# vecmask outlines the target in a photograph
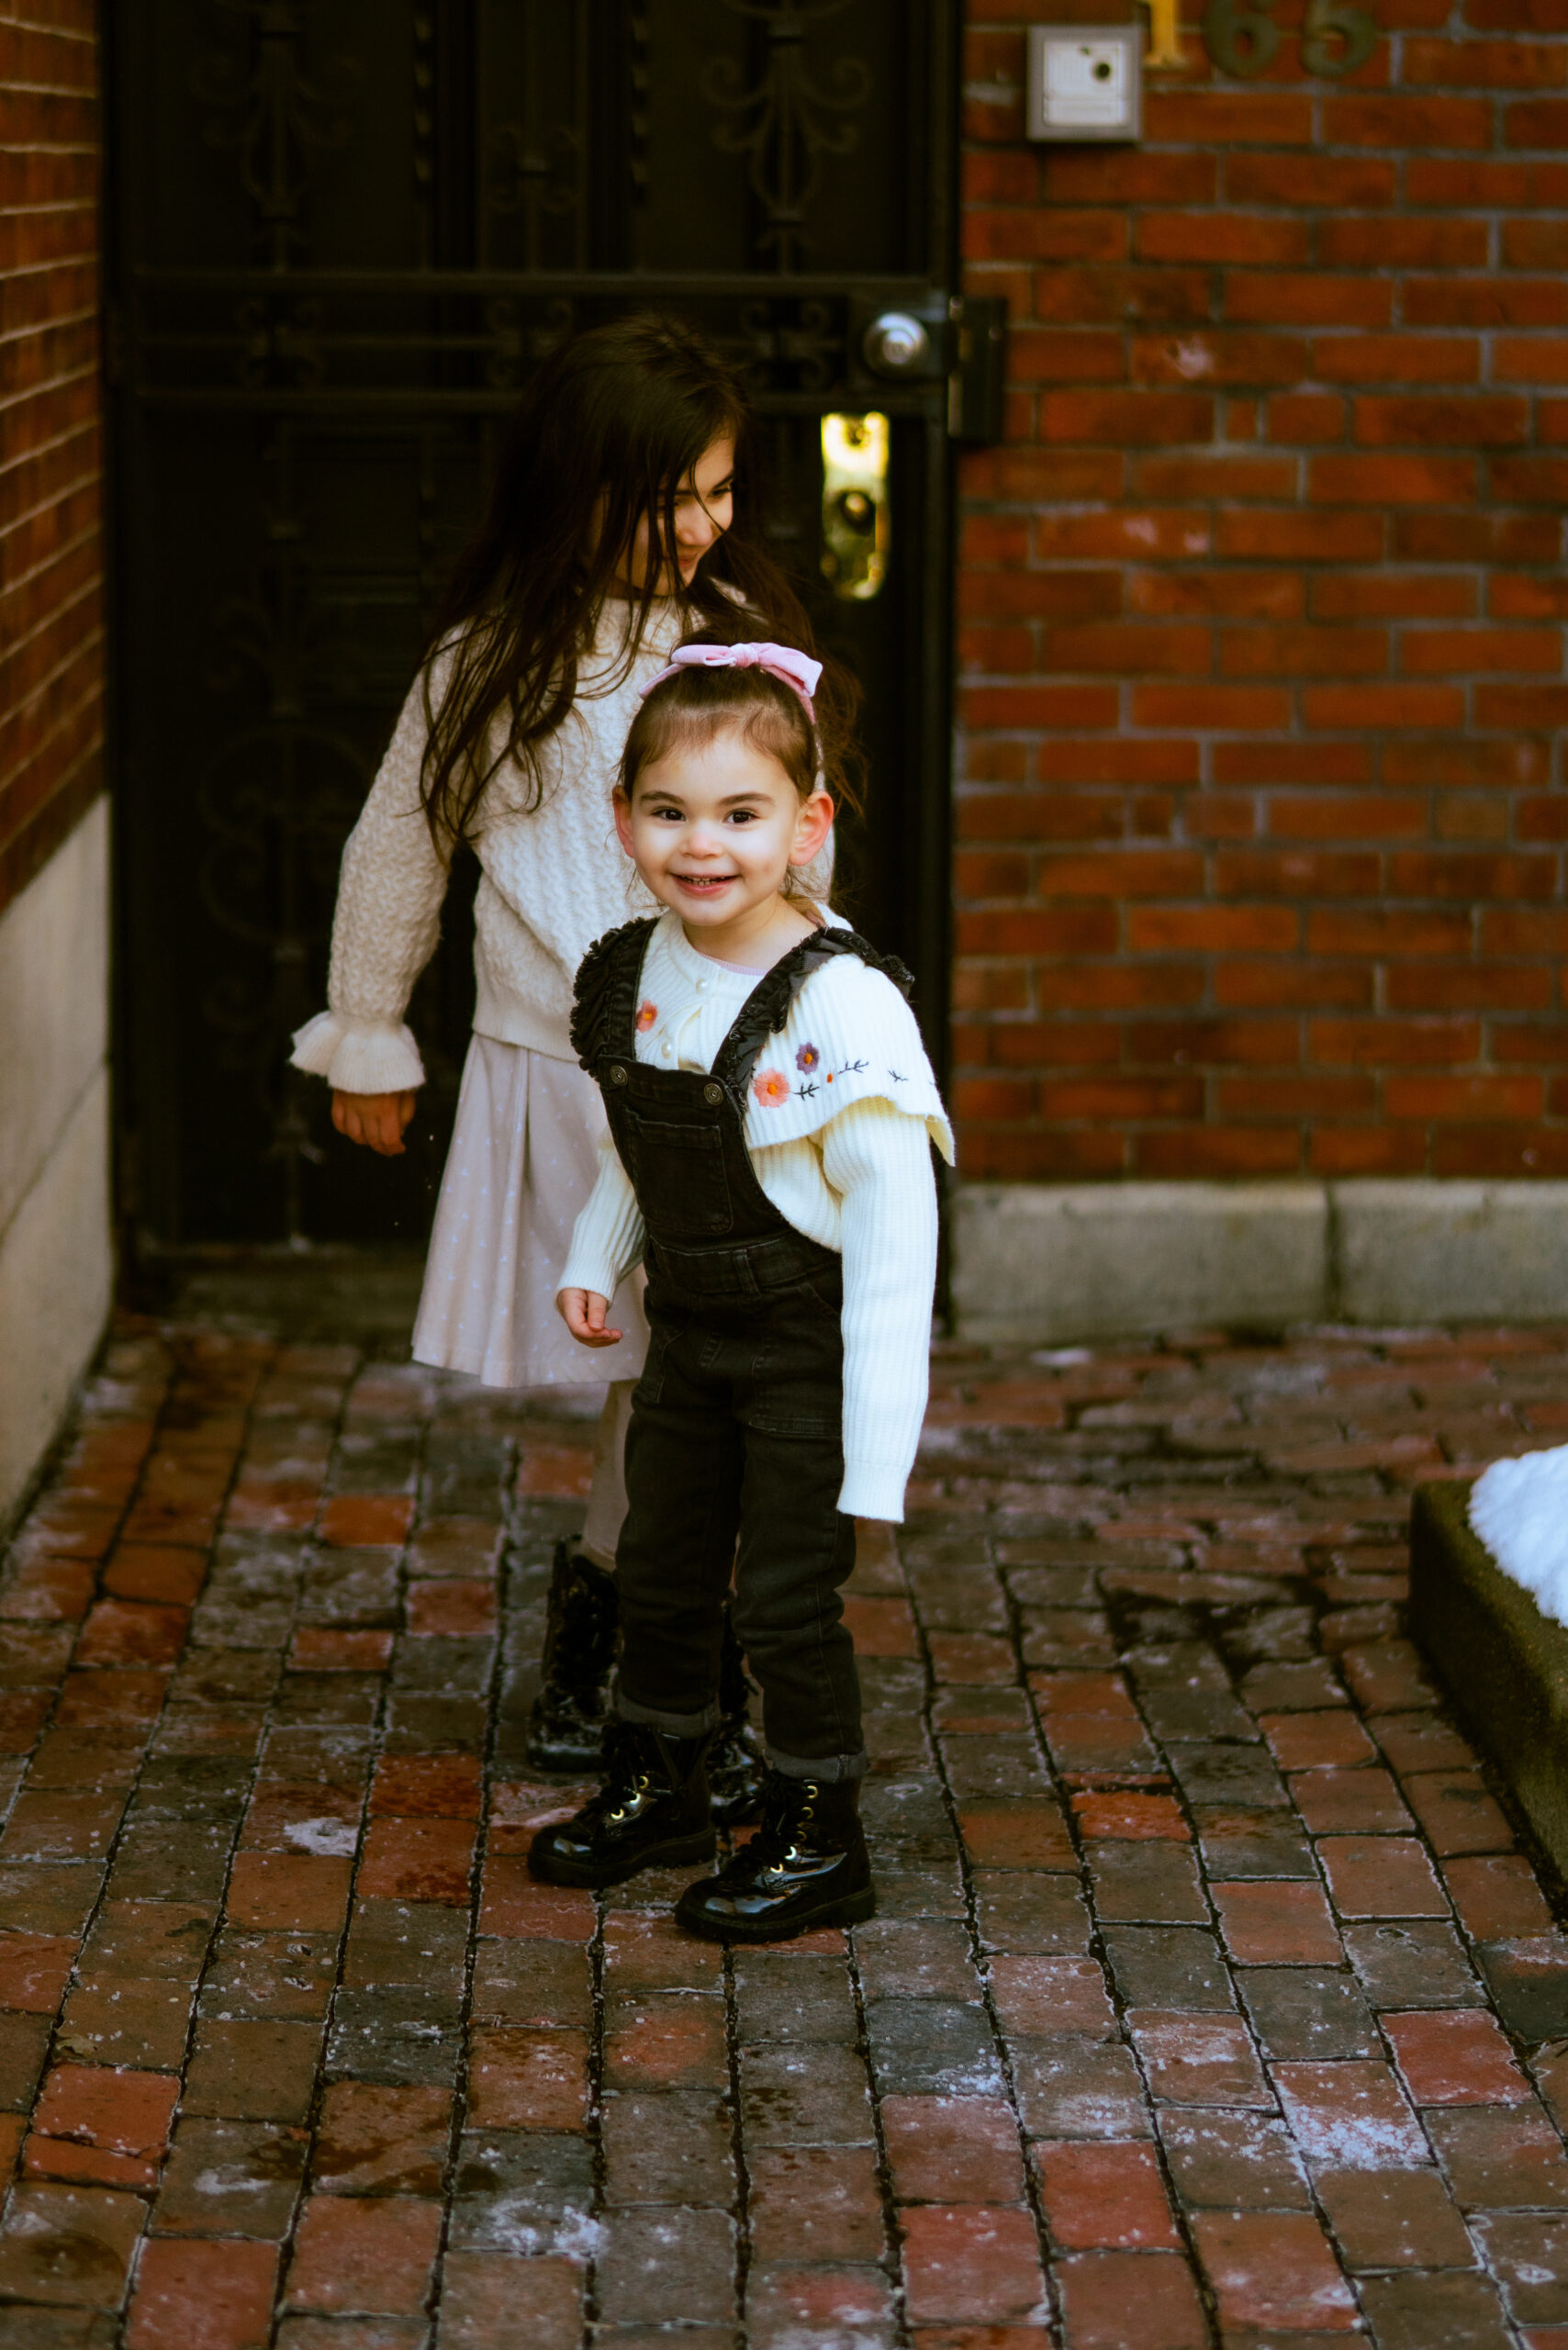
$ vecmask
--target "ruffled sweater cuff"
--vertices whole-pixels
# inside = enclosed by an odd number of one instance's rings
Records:
[[[294,1034],[291,1059],[293,1066],[325,1078],[333,1090],[363,1094],[398,1092],[421,1086],[425,1074],[416,1042],[408,1025],[394,1022],[352,1021],[330,1010],[315,1016]]]

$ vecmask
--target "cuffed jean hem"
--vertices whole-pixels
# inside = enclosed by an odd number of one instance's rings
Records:
[[[857,1780],[866,1775],[868,1770],[868,1754],[863,1747],[857,1754],[806,1758],[785,1753],[769,1744],[766,1748],[767,1760],[771,1768],[784,1777],[837,1783]]]
[[[662,1731],[668,1735],[688,1738],[699,1737],[717,1728],[722,1718],[718,1704],[714,1702],[697,1713],[682,1714],[642,1706],[618,1690],[614,1701],[614,1713],[619,1718]]]

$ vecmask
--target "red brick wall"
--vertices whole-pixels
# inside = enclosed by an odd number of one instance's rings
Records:
[[[0,0],[0,908],[27,885],[102,789],[102,672],[98,329],[98,128],[93,0]]]
[[[1041,0],[971,0],[966,95],[966,250],[970,290],[1008,294],[1013,320],[1007,443],[963,463],[955,1086],[966,1172],[1008,1178],[1568,1173],[1568,1057],[1556,969],[1568,943],[1561,870],[1568,818],[1554,735],[1568,717],[1561,517],[1568,474],[1568,0],[1371,0],[1383,37],[1350,83],[1302,75],[1297,0],[1279,0],[1280,52],[1266,79],[1245,84],[1211,73],[1194,21],[1183,28],[1189,70],[1146,82],[1146,138],[1139,148],[1034,148],[1021,139],[1025,23],[1093,13]]]

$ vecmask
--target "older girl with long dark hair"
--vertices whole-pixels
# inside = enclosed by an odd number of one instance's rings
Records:
[[[568,1036],[574,976],[589,945],[645,905],[633,867],[617,842],[610,807],[621,751],[642,693],[679,639],[698,631],[812,645],[800,600],[758,542],[749,406],[736,375],[691,329],[672,319],[638,315],[580,332],[545,358],[524,391],[485,519],[457,566],[426,658],[343,857],[326,1010],[296,1035],[295,1063],[328,1079],[338,1132],[384,1155],[399,1155],[424,1069],[403,1013],[435,945],[454,848],[467,842],[477,855],[475,1022],[413,1339],[414,1357],[507,1388],[582,1383],[595,1373],[555,1317],[554,1295],[577,1215],[593,1188],[604,1111]],[[622,1454],[630,1396],[648,1339],[638,1290],[629,1283],[613,1304],[625,1340],[605,1387],[584,1536],[557,1551],[530,1756],[541,1768],[582,1768],[596,1759],[615,1628],[614,1552],[625,1505]],[[726,1689],[730,1776],[720,1760],[714,1800],[738,1817],[749,1797],[745,1679],[732,1639]],[[853,688],[831,667],[819,700],[825,727],[843,731]]]

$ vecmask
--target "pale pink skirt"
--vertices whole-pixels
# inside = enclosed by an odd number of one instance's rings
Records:
[[[605,1117],[598,1088],[580,1067],[476,1034],[465,1059],[454,1134],[434,1222],[411,1352],[420,1361],[468,1373],[495,1387],[599,1386],[639,1376],[648,1345],[640,1270],[622,1283],[610,1318],[625,1334],[614,1348],[586,1349],[571,1339],[554,1305],[575,1222],[594,1184]]]

